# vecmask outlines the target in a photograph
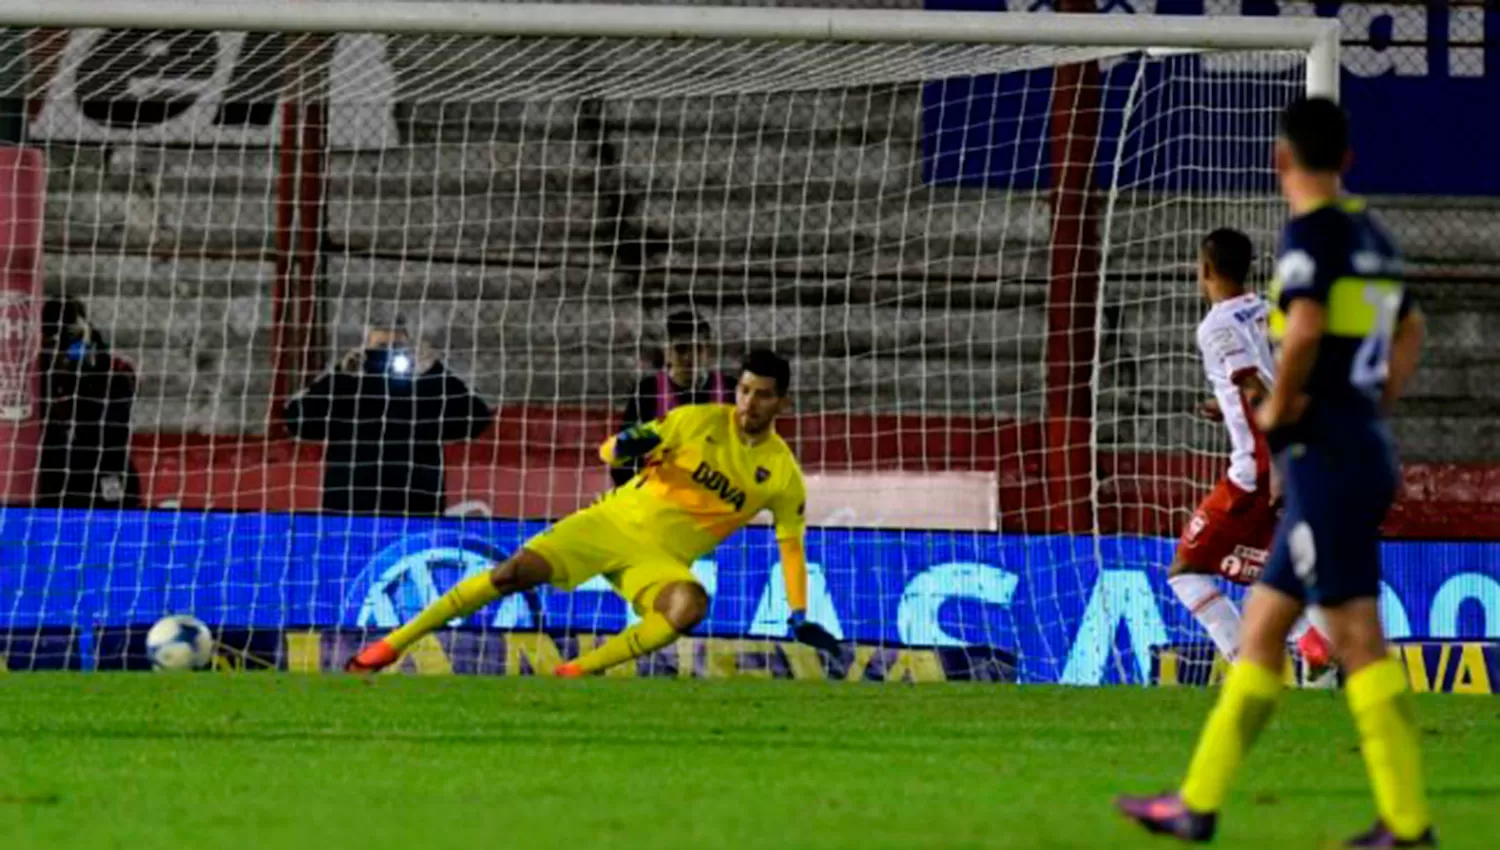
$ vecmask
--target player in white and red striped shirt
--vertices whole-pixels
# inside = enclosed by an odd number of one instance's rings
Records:
[[[1268,447],[1255,425],[1253,407],[1269,394],[1274,378],[1274,361],[1267,333],[1268,303],[1245,286],[1254,253],[1249,237],[1236,230],[1225,228],[1211,232],[1200,242],[1199,287],[1212,307],[1197,328],[1196,338],[1213,396],[1200,412],[1225,424],[1231,443],[1230,464],[1223,477],[1196,510],[1181,537],[1168,579],[1175,594],[1200,622],[1224,657],[1233,661],[1238,651],[1240,617],[1235,605],[1218,589],[1217,576],[1242,585],[1254,582],[1263,571],[1279,515],[1279,500]],[[1328,663],[1328,646],[1316,629],[1303,628],[1297,636],[1299,648],[1310,665],[1318,668]]]

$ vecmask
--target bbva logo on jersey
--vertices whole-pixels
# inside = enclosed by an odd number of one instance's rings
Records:
[[[701,461],[692,474],[692,480],[717,495],[722,501],[734,505],[737,510],[741,511],[745,510],[746,495],[745,491],[733,485],[728,476],[712,467],[707,463]]]

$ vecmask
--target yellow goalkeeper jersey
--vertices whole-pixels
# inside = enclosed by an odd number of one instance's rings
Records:
[[[785,440],[773,432],[756,445],[748,445],[739,430],[731,404],[709,404],[680,407],[646,427],[663,441],[650,454],[642,471],[626,484],[604,496],[592,509],[607,514],[620,528],[689,562],[711,552],[717,545],[764,510],[772,511],[777,540],[800,540],[804,537],[806,490],[801,470]]]

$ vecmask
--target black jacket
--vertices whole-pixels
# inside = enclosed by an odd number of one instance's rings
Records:
[[[41,385],[39,408],[42,429],[40,459],[35,502],[39,506],[89,508],[135,508],[141,505],[140,483],[130,456],[131,420],[136,384],[133,369],[128,362],[112,357],[100,339],[88,356],[71,358],[61,351],[45,351],[39,358]]]
[[[642,377],[627,402],[622,415],[621,430],[642,422],[659,418],[679,406],[712,403],[734,403],[734,384],[724,372],[712,372],[702,384],[689,388],[681,387],[671,381],[663,369]],[[616,487],[625,484],[639,471],[640,461],[631,464],[611,469],[611,477]]]
[[[327,372],[302,393],[287,401],[284,420],[293,437],[326,443],[323,483],[323,508],[327,512],[439,516],[445,509],[443,443],[475,438],[489,426],[494,412],[440,362],[418,377],[403,379],[365,373]]]

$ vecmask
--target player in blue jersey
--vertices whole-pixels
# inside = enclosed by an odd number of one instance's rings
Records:
[[[1246,603],[1239,658],[1226,680],[1178,794],[1118,799],[1117,807],[1152,831],[1191,841],[1210,840],[1233,773],[1271,715],[1283,687],[1284,639],[1306,605],[1323,608],[1344,670],[1349,705],[1356,721],[1380,819],[1372,829],[1348,842],[1351,847],[1435,847],[1421,771],[1419,743],[1403,666],[1389,655],[1379,619],[1379,528],[1392,502],[1399,474],[1385,417],[1416,368],[1425,326],[1403,285],[1400,255],[1391,237],[1355,200],[1339,197],[1339,179],[1349,160],[1347,117],[1333,101],[1315,98],[1297,101],[1284,111],[1276,151],[1277,172],[1293,217],[1284,230],[1272,295],[1271,335],[1281,343],[1276,385],[1257,413],[1257,421],[1270,442],[1284,482],[1285,508],[1266,570]]]

